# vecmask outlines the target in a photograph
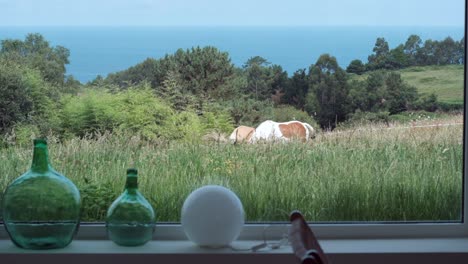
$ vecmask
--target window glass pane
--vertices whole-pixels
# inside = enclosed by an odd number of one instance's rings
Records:
[[[0,188],[1,192],[31,166],[33,137],[48,137],[51,165],[77,184],[82,196],[82,221],[103,221],[108,207],[124,189],[126,168],[139,168],[139,189],[153,206],[159,222],[179,222],[182,204],[190,192],[203,185],[218,184],[231,188],[243,202],[247,222],[287,221],[289,212],[299,208],[309,221],[461,221],[462,209],[465,29],[465,2],[460,0],[370,1],[247,1],[98,1],[0,1],[0,95]],[[277,122],[300,121],[285,124],[263,123],[269,119]]]

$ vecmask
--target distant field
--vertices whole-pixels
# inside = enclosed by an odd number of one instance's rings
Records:
[[[446,66],[435,66],[413,67],[400,70],[403,80],[409,84],[417,88],[420,93],[427,93],[425,94],[435,93],[438,97],[439,101],[449,103],[463,103],[463,97],[464,65],[448,65]],[[367,75],[365,74],[361,76],[354,76],[354,78],[363,80]]]
[[[134,137],[121,137],[114,135],[103,135],[96,139],[75,139],[61,143],[55,143],[50,139],[51,162],[55,169],[72,179],[79,186],[83,199],[83,221],[102,221],[109,205],[123,190],[126,168],[135,166],[140,172],[140,189],[153,205],[157,214],[158,221],[179,221],[183,201],[192,190],[206,184],[221,184],[232,188],[239,196],[244,205],[248,221],[287,221],[289,212],[294,209],[302,210],[308,220],[321,221],[460,220],[462,192],[462,116],[453,117],[436,120],[424,120],[415,124],[398,124],[387,126],[371,125],[319,134],[312,143],[238,145],[209,143],[172,143],[165,145],[155,145]],[[0,190],[29,168],[32,154],[30,146],[0,149]],[[439,127],[417,127],[436,124],[444,125]]]

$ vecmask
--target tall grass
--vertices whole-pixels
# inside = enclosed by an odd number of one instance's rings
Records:
[[[243,203],[248,221],[287,221],[288,213],[295,208],[301,210],[309,221],[362,221],[461,220],[462,182],[462,125],[433,128],[387,128],[375,126],[337,132],[319,134],[316,139],[308,143],[237,145],[198,142],[157,144],[144,141],[137,136],[121,136],[105,134],[95,139],[73,139],[59,144],[49,140],[51,162],[55,169],[73,180],[82,192],[83,200],[83,221],[103,220],[108,206],[123,189],[126,167],[137,167],[140,173],[139,185],[142,192],[154,206],[159,221],[179,221],[181,208],[184,200],[195,188],[208,184],[219,184],[229,187],[237,193]],[[0,150],[0,190],[29,168],[32,154],[31,146],[23,147],[12,147]]]

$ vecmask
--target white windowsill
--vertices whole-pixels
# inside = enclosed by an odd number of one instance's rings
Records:
[[[244,264],[253,263],[297,263],[290,247],[285,245],[279,249],[256,252],[244,251],[234,251],[228,248],[216,249],[199,248],[189,241],[151,241],[141,247],[120,247],[108,240],[74,240],[67,248],[41,251],[19,249],[8,240],[0,240],[0,263],[13,263],[17,264],[28,263],[46,263],[50,264],[59,263],[98,263],[126,263],[130,262],[137,263],[176,263],[188,261],[192,263],[240,263]],[[321,240],[320,242],[324,250],[328,255],[333,264],[346,263],[432,263],[468,263],[468,238],[442,238],[432,239],[426,238],[424,239],[361,239]],[[232,245],[237,248],[249,248],[262,242],[260,241],[236,241]]]

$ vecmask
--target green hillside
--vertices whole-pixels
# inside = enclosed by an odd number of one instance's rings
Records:
[[[433,66],[411,67],[397,71],[400,72],[404,81],[411,85],[416,87],[420,93],[435,93],[438,97],[439,101],[447,103],[463,103],[463,93],[464,65],[448,65],[444,66]],[[352,79],[357,79],[361,80],[367,78],[367,73],[360,76],[353,76]]]

